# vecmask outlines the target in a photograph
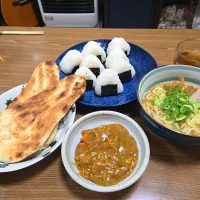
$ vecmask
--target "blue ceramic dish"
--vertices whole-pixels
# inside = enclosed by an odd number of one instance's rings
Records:
[[[160,83],[166,82],[168,81],[179,80],[180,76],[184,76],[185,77],[185,81],[196,85],[200,88],[200,68],[184,65],[170,65],[158,68],[151,71],[143,77],[139,84],[137,93],[138,97],[138,103],[141,116],[149,127],[159,136],[163,138],[179,144],[194,146],[200,146],[200,137],[191,136],[182,134],[181,133],[168,128],[167,128],[155,120],[146,112],[142,106],[141,102],[145,93],[151,88],[156,85]]]
[[[126,104],[136,99],[137,99],[137,87],[140,79],[147,73],[151,70],[157,67],[157,64],[154,58],[148,53],[143,49],[133,44],[129,43],[131,48],[131,51],[128,57],[130,61],[130,63],[134,66],[136,73],[136,74],[132,80],[123,84],[124,88],[124,89],[123,93],[115,96],[101,97],[96,96],[94,92],[94,90],[88,91],[85,92],[81,99],[79,99],[79,103],[89,106],[98,107],[111,107]],[[56,63],[60,68],[60,63],[65,54],[70,50],[76,49],[77,50],[81,52],[84,46],[88,41],[81,43],[71,47],[59,56],[56,61]],[[101,44],[101,45],[106,52],[108,44],[112,40],[93,40],[95,41]],[[62,78],[66,76],[61,70],[60,73],[60,78]]]

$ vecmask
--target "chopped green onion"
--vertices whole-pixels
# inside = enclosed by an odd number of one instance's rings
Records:
[[[190,114],[193,109],[194,108],[190,105],[183,105],[182,107],[181,105],[180,112],[183,114],[188,114],[186,113]]]
[[[186,118],[186,115],[181,115],[177,117],[176,116],[176,121],[181,121]]]
[[[166,119],[170,121],[179,122],[186,119],[191,116],[192,113],[198,113],[200,109],[200,104],[195,100],[190,98],[190,97],[188,94],[184,93],[184,90],[180,88],[176,87],[172,89],[172,91],[161,97],[157,97],[152,101],[153,105],[155,105],[159,107],[166,115]]]

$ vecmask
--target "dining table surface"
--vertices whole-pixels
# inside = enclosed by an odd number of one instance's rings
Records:
[[[182,146],[171,143],[159,137],[149,129],[140,116],[137,106],[137,102],[134,101],[126,105],[105,109],[116,111],[124,114],[132,118],[142,127],[148,138],[150,146],[150,159],[146,170],[141,178],[134,184],[126,189],[117,192],[109,193],[99,193],[88,190],[79,185],[70,178],[63,165],[61,158],[61,149],[59,148],[54,152],[43,160],[27,168],[12,172],[4,173],[0,173],[0,200],[20,200],[25,199],[48,200],[59,199],[76,200],[80,199],[111,200],[125,199],[144,200],[200,200],[200,149],[196,147]],[[195,38],[200,37],[200,30],[186,30],[178,29],[174,30],[160,29],[115,29],[93,28],[57,28],[35,27],[31,28],[25,27],[0,27],[0,31],[11,30],[29,31],[34,30],[44,31],[44,35],[0,35],[0,56],[4,61],[0,60],[0,94],[28,81],[34,69],[40,62],[48,60],[54,60],[64,51],[75,44],[90,40],[99,39],[111,39],[114,37],[123,37],[127,41],[137,45],[149,52],[156,60],[159,67],[165,65],[173,63],[177,44],[181,41],[190,38]],[[101,109],[86,107],[77,103],[77,111],[75,120],[87,114]]]

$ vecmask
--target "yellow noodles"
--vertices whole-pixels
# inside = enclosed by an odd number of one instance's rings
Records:
[[[165,113],[161,110],[160,110],[158,106],[152,104],[151,100],[155,99],[157,97],[165,97],[166,95],[166,90],[164,89],[164,85],[166,84],[159,84],[149,90],[144,96],[142,103],[143,107],[148,114],[154,119],[161,124],[169,128],[187,135],[196,136],[200,136],[200,113],[195,113],[185,120],[181,122],[179,122],[167,121]]]

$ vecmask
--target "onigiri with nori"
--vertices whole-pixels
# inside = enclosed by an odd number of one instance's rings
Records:
[[[95,87],[96,81],[96,77],[89,68],[84,67],[80,67],[75,73],[75,75],[79,75],[84,77],[86,80],[86,90],[91,90]]]
[[[123,39],[125,38],[119,38],[115,37],[115,39],[114,37],[108,45],[107,51],[107,55],[108,54],[113,50],[116,48],[120,48],[124,51],[126,55],[129,55],[130,51],[130,49],[131,49],[129,44]]]
[[[80,67],[86,67],[90,69],[94,74],[97,78],[101,72],[105,69],[104,67],[100,61],[95,55],[91,54],[90,54],[86,56],[85,56],[83,60],[80,65]]]
[[[92,54],[98,57],[102,63],[105,62],[106,58],[106,54],[104,50],[100,45],[100,44],[94,41],[89,41],[84,47],[82,51],[82,53],[85,57],[86,56],[90,54]]]
[[[108,55],[106,59],[106,63],[105,64],[107,68],[109,68],[112,62],[119,57],[124,59],[128,62],[130,62],[128,58],[122,49],[121,49],[117,47],[117,48],[111,51]]]
[[[135,73],[136,73],[134,67],[128,62],[124,59],[120,57],[119,57],[114,60],[113,61],[109,67],[109,69],[110,69],[116,72],[118,75],[122,83],[126,82],[130,80],[134,77]]]
[[[71,50],[66,53],[66,54],[62,59],[60,63],[60,67],[62,71],[66,74],[74,73],[79,67],[79,66],[83,59],[83,56],[79,51],[75,50]]]
[[[116,72],[113,71],[109,69],[105,69],[97,78],[95,88],[95,94],[99,96],[107,96],[116,95],[123,92],[123,86]]]

